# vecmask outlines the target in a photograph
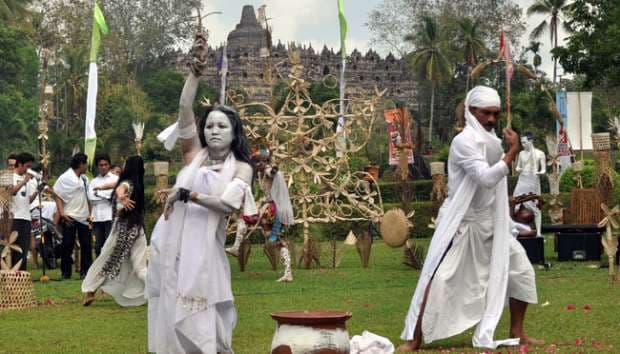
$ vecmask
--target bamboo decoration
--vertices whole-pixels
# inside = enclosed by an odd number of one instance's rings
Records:
[[[418,270],[422,269],[424,261],[424,251],[422,247],[417,245],[413,242],[411,240],[407,240],[404,249],[404,259],[403,263],[413,268]]]
[[[563,205],[559,198],[560,192],[560,179],[559,168],[560,164],[559,157],[557,150],[557,141],[556,137],[552,135],[548,135],[545,139],[548,153],[547,161],[547,165],[551,167],[551,173],[548,174],[548,179],[551,197],[549,204],[550,206],[549,213],[552,224],[563,224]]]
[[[21,258],[13,267],[12,262],[12,253],[15,252],[20,253],[24,253],[20,246],[15,243],[17,239],[18,235],[17,231],[13,231],[9,236],[4,238],[0,240],[0,246],[2,246],[2,251],[0,254],[0,270],[7,271],[17,271],[20,267],[22,262]]]
[[[620,227],[617,218],[620,214],[620,206],[616,205],[611,211],[606,204],[602,203],[601,205],[601,209],[606,216],[599,222],[598,226],[606,229],[605,235],[602,237],[601,242],[608,256],[609,274],[610,281],[614,282],[616,275],[616,269],[615,260],[618,247],[618,237],[614,234],[614,230],[618,230]]]
[[[244,103],[245,97],[232,89],[228,91],[228,100],[239,112],[245,123],[246,134],[252,142],[260,142],[272,151],[272,159],[276,161],[288,182],[296,223],[303,226],[304,245],[301,257],[306,268],[313,262],[319,265],[320,247],[310,234],[309,227],[311,223],[330,223],[340,221],[366,221],[379,222],[383,214],[382,198],[377,183],[368,183],[369,174],[361,171],[351,171],[348,164],[348,155],[360,151],[368,141],[376,116],[376,109],[384,92],[375,91],[374,95],[362,94],[348,96],[345,115],[347,144],[343,160],[336,156],[335,146],[338,138],[334,125],[340,115],[338,99],[329,100],[321,105],[314,103],[309,93],[310,84],[304,78],[304,70],[298,51],[289,50],[290,71],[287,77],[289,90],[280,109],[276,110],[272,104],[259,102]]]
[[[143,138],[144,128],[145,126],[144,122],[138,122],[138,121],[132,123],[132,127],[134,132],[135,137],[134,141],[136,145],[136,151],[137,155],[141,155],[142,142]]]
[[[492,65],[504,64],[508,67],[509,65],[518,70],[516,71],[523,75],[529,79],[536,80],[537,76],[532,72],[528,68],[521,64],[516,64],[511,61],[513,60],[498,59],[485,61],[479,64],[471,71],[470,76],[470,80],[474,80],[481,75],[484,70],[488,67]],[[507,127],[510,128],[512,127],[512,118],[510,96],[510,85],[508,82],[506,85],[506,107]]]

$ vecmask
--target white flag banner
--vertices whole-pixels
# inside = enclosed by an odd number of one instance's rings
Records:
[[[573,150],[592,150],[593,148],[591,136],[592,132],[592,92],[567,92],[567,131],[569,140]]]

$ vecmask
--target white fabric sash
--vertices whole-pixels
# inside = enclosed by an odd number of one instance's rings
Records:
[[[162,258],[165,262],[164,273],[174,271],[178,255],[179,262],[177,292],[177,296],[180,301],[193,303],[193,306],[185,306],[186,310],[191,313],[200,311],[205,309],[209,303],[208,294],[208,254],[205,250],[215,241],[205,235],[204,230],[193,230],[186,225],[187,204],[177,202],[169,219],[171,234],[163,241]],[[210,185],[210,195],[220,196],[233,177],[235,170],[235,161],[234,154],[230,153],[219,172],[208,172],[213,175],[209,179]],[[203,162],[207,157],[207,149],[202,149],[194,158],[190,164],[179,173],[175,187],[190,189]],[[225,215],[209,209],[207,216],[209,225],[217,226]],[[162,278],[166,277],[165,273]]]

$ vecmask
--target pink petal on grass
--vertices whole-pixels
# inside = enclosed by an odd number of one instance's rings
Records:
[[[581,346],[583,344],[583,340],[579,338],[577,338],[575,342],[576,347],[577,346]]]
[[[520,345],[519,348],[519,353],[529,353],[530,351],[528,345]]]
[[[566,306],[566,310],[569,311],[571,311],[575,309],[575,306],[573,304],[569,304]]]
[[[601,350],[603,349],[603,346],[601,342],[597,340],[593,340],[591,344],[592,346],[593,347],[600,351]]]
[[[590,312],[592,309],[591,305],[587,304],[585,306],[584,304],[583,310],[586,312]]]
[[[368,309],[369,308],[369,304],[366,303],[361,306],[365,309]]]
[[[557,345],[553,344],[551,344],[551,345],[545,348],[545,353],[556,353],[557,349]]]

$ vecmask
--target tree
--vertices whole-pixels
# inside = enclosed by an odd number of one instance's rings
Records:
[[[539,54],[541,42],[535,41],[531,41],[529,45],[526,49],[526,52],[530,51],[534,54],[533,60],[533,64],[536,72],[538,73],[538,68],[541,64],[542,60],[541,56]]]
[[[28,151],[35,152],[36,135],[32,133],[36,131],[38,93],[37,84],[38,59],[36,53],[35,45],[27,34],[22,30],[6,26],[0,21],[0,128],[0,142],[0,153],[3,157],[12,152]]]
[[[479,28],[479,21],[473,21],[469,18],[463,18],[458,21],[457,44],[462,47],[462,51],[467,68],[466,93],[469,89],[469,82],[470,78],[469,71],[472,67],[476,65],[479,57],[487,52],[487,50]]]
[[[28,7],[32,2],[32,0],[0,0],[0,20],[10,22],[19,21],[23,19],[28,17],[31,13]]]
[[[565,69],[570,72],[585,75],[587,86],[600,85],[611,87],[620,87],[620,30],[617,23],[620,18],[620,4],[616,1],[586,0],[578,0],[574,2],[570,20],[567,25],[573,33],[564,48],[555,48],[554,52]]]
[[[423,17],[423,23],[417,34],[405,36],[405,41],[417,43],[419,49],[414,52],[410,60],[410,64],[415,71],[423,74],[424,78],[430,82],[431,86],[430,120],[429,123],[429,142],[432,141],[432,134],[435,96],[435,90],[439,82],[450,76],[452,72],[452,65],[444,54],[442,49],[445,44],[445,39],[442,35],[441,29],[435,20],[429,16]]]
[[[511,0],[384,0],[369,13],[367,25],[371,33],[371,43],[374,47],[397,53],[403,56],[415,49],[414,43],[402,42],[403,38],[422,22],[425,15],[434,16],[442,27],[455,23],[455,19],[468,17],[474,22],[478,22],[481,36],[489,49],[496,43],[500,26],[504,26],[515,46],[519,43],[519,39],[525,30],[525,24],[522,17],[522,9]]]
[[[537,1],[526,10],[528,15],[538,14],[548,17],[533,29],[530,35],[531,39],[539,39],[545,31],[549,31],[551,44],[555,50],[558,46],[558,29],[561,24],[566,30],[570,31],[570,28],[566,26],[565,16],[569,14],[571,7],[570,0],[536,0]],[[557,58],[554,54],[553,82],[555,85],[557,74]]]

